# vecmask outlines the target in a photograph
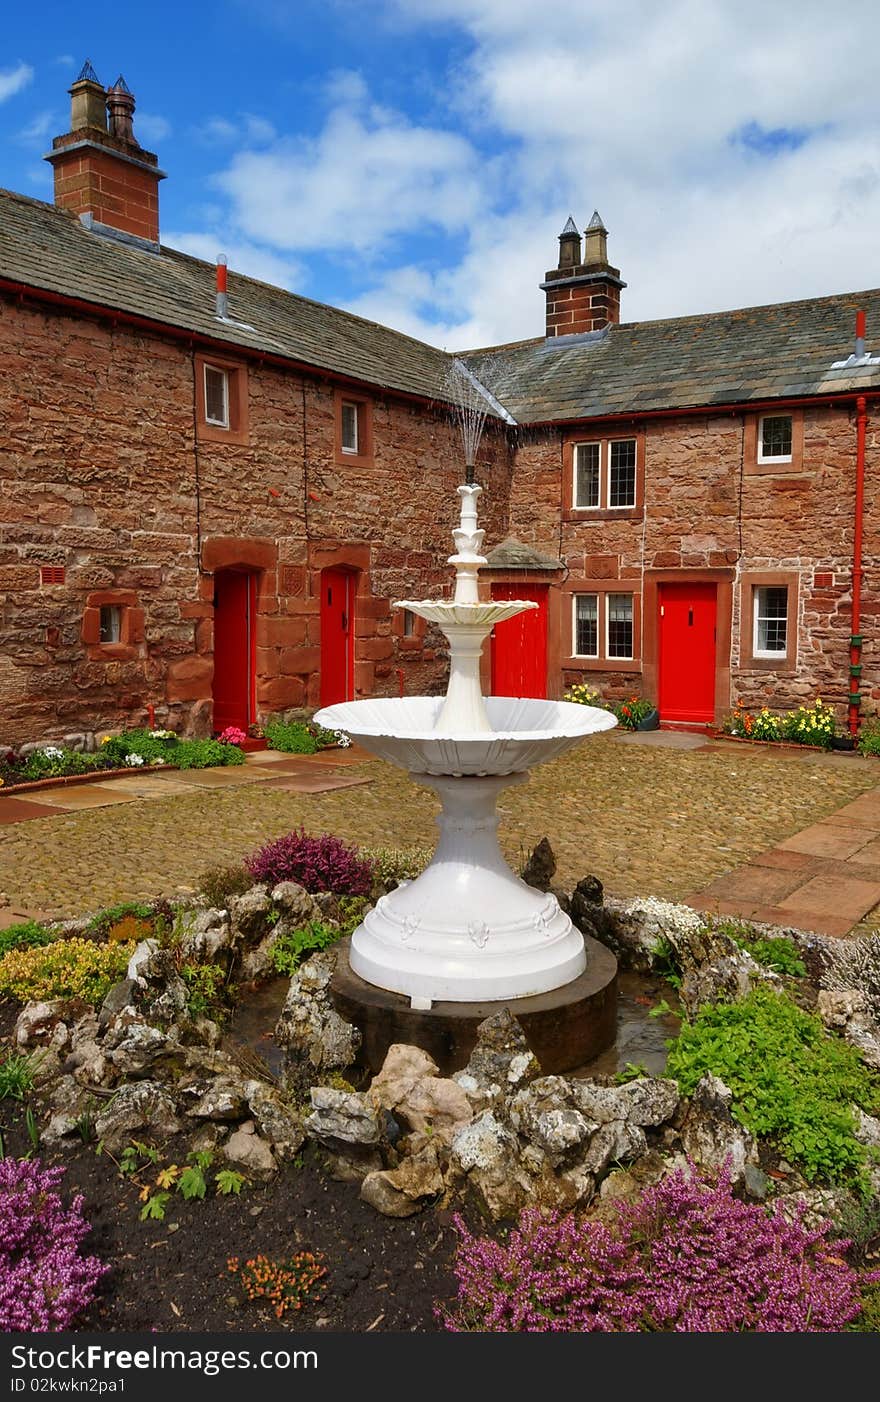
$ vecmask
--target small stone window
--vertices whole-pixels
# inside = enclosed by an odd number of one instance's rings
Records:
[[[622,590],[619,581],[596,580],[595,587],[571,592],[571,613],[570,656],[572,663],[583,669],[631,672],[640,670],[639,651],[641,644],[640,617],[640,597],[632,592]]]
[[[403,609],[403,636],[409,638],[415,636],[415,624],[416,616],[411,609]]]
[[[373,455],[372,436],[372,404],[368,398],[347,392],[337,391],[335,405],[335,437],[336,459],[339,464],[371,464]]]
[[[225,429],[229,429],[229,377],[227,372],[209,364],[204,364],[205,419],[207,423]]]
[[[761,671],[792,673],[797,667],[797,619],[799,580],[797,572],[746,572],[742,575],[740,664],[741,668]]]
[[[787,651],[788,589],[780,586],[759,586],[753,590],[754,613],[753,657],[786,657]]]
[[[792,458],[793,432],[792,415],[769,415],[761,418],[759,425],[758,458],[759,463],[774,462],[790,463]]]
[[[617,519],[628,514],[631,519],[641,512],[644,496],[644,432],[624,437],[610,437],[587,441],[567,440],[564,449],[566,466],[563,476],[563,510],[567,519],[584,521]]]
[[[100,610],[100,630],[99,639],[101,644],[110,644],[119,643],[122,638],[122,621],[123,611],[121,607],[116,605],[101,605]]]

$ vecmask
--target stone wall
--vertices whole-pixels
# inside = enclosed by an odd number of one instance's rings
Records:
[[[451,588],[449,566],[462,456],[458,431],[445,412],[376,395],[373,401],[373,462],[340,466],[334,455],[334,385],[256,362],[246,366],[249,428],[245,445],[195,437],[193,351],[183,343],[26,302],[0,301],[0,740],[9,744],[143,722],[152,704],[157,724],[202,734],[211,730],[214,569],[237,564],[257,572],[257,701],[259,716],[318,701],[320,568],[338,561],[358,570],[355,691],[367,695],[438,691],[446,681],[444,639],[430,631],[406,638],[389,602]],[[504,538],[511,459],[505,435],[488,432],[483,441],[480,466],[487,548]],[[121,604],[131,625],[119,643],[101,644],[95,630],[101,604]],[[40,583],[44,566],[64,567],[64,583]]]

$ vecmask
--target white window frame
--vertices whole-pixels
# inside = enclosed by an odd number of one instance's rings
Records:
[[[361,405],[359,401],[342,398],[340,412],[340,445],[342,453],[354,456],[360,455],[360,448],[361,427],[360,423]],[[354,435],[354,446],[348,445],[344,442],[345,423],[345,412],[347,408],[353,409]]]
[[[221,367],[206,362],[203,367],[204,385],[205,423],[211,426],[226,429],[230,429],[230,379],[229,372]],[[207,377],[209,371],[222,377],[223,389],[223,403],[224,417],[220,419],[211,417],[209,413],[208,381]]]
[[[600,511],[623,511],[632,510],[636,507],[638,495],[638,438],[632,435],[621,435],[602,439],[584,439],[573,444],[572,459],[572,509],[579,512]],[[616,442],[626,442],[634,444],[634,456],[633,496],[631,501],[612,505],[610,501],[611,445]],[[581,505],[578,501],[578,450],[583,447],[597,446],[599,450],[598,471],[598,501],[593,505]]]
[[[605,600],[604,636],[605,644],[604,657],[612,669],[615,663],[634,660],[633,648],[635,637],[635,598],[632,591],[617,590],[606,592],[604,596]],[[625,656],[620,655],[610,656],[610,616],[609,599],[617,597],[630,599],[630,613],[631,645],[629,654]]]
[[[765,415],[759,416],[757,436],[757,463],[762,464],[770,464],[791,463],[793,459],[792,451],[786,455],[780,454],[765,455],[763,449],[763,428],[765,420],[787,418],[791,426],[791,436],[792,448],[794,441],[794,422],[793,415],[782,413],[770,413]]]
[[[572,656],[584,658],[590,660],[600,660],[599,642],[601,635],[601,611],[600,596],[598,592],[586,590],[576,592],[572,596]],[[576,651],[578,639],[578,599],[584,597],[596,598],[596,643],[597,651],[593,654],[583,653]]]
[[[753,585],[752,655],[755,659],[786,660],[789,654],[789,601],[788,586],[783,584],[773,585]],[[785,635],[783,649],[768,649],[759,647],[759,625],[761,614],[761,595],[771,589],[778,590],[785,594]],[[778,616],[774,616],[774,621],[779,622]]]

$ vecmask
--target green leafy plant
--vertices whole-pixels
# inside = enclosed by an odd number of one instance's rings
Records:
[[[366,897],[354,896],[343,896],[339,898],[339,912],[338,921],[340,938],[350,935],[363,919],[368,907],[369,903]]]
[[[431,849],[425,847],[403,848],[366,846],[360,849],[360,856],[371,864],[373,873],[373,880],[384,887],[391,888],[406,880],[414,880],[425,870],[433,854]]]
[[[679,1081],[683,1094],[690,1095],[706,1072],[721,1078],[733,1093],[733,1113],[738,1120],[756,1135],[767,1139],[811,1181],[848,1182],[865,1170],[865,1148],[855,1138],[854,1104],[871,1114],[880,1104],[880,1078],[866,1067],[853,1047],[826,1034],[819,1018],[798,1008],[789,998],[762,987],[733,1003],[704,1005],[670,1045],[667,1073]]]
[[[46,926],[33,920],[13,924],[0,932],[0,959],[12,950],[44,946],[53,942],[56,937]]]
[[[54,941],[51,945],[12,950],[0,960],[0,998],[13,998],[20,1002],[60,999],[80,999],[94,1005],[101,1003],[109,990],[124,974],[134,948],[134,943],[102,945],[80,938]]]
[[[147,1196],[139,1215],[141,1221],[152,1220],[164,1221],[167,1204],[171,1197],[171,1193],[167,1191],[160,1191]]]
[[[215,1176],[215,1192],[224,1196],[232,1195],[239,1196],[246,1180],[244,1175],[230,1169],[220,1169]]]
[[[188,1156],[191,1161],[187,1166],[183,1168],[177,1181],[177,1190],[186,1201],[196,1198],[201,1200],[205,1198],[207,1189],[207,1181],[205,1176],[214,1156],[208,1151],[196,1151]]]
[[[654,703],[648,699],[635,695],[631,695],[623,700],[612,703],[610,708],[617,718],[620,725],[624,728],[635,730],[641,721],[645,720],[655,708]]]
[[[785,937],[766,937],[742,942],[742,946],[756,961],[780,974],[792,977],[806,977],[807,969],[797,948],[791,940]]]
[[[785,715],[781,722],[781,730],[784,739],[798,743],[830,748],[832,739],[835,733],[835,719],[833,707],[825,704],[818,696],[811,707],[801,706]]]
[[[226,1012],[224,997],[226,990],[226,973],[219,965],[184,962],[180,968],[180,973],[187,987],[187,1010],[191,1017],[209,1017],[215,1020],[222,1020]]]
[[[158,1151],[141,1141],[133,1141],[121,1151],[118,1162],[119,1172],[125,1176],[134,1176],[145,1164],[156,1164],[159,1158]]]
[[[867,718],[863,721],[858,742],[858,750],[861,755],[880,756],[880,714]]]
[[[682,979],[680,966],[676,952],[673,946],[664,936],[660,936],[654,943],[652,951],[652,968],[655,973],[676,989],[680,988]]]
[[[637,1063],[627,1062],[622,1069],[615,1077],[615,1084],[625,1084],[633,1080],[650,1076],[650,1070],[642,1063]]]
[[[564,694],[565,701],[608,710],[610,706],[602,698],[598,691],[584,683],[575,683]]]
[[[38,1123],[32,1107],[28,1105],[25,1111],[25,1127],[28,1138],[31,1145],[30,1156],[38,1152],[40,1145],[40,1135]]]
[[[104,908],[90,919],[85,933],[96,942],[108,942],[131,940],[137,941],[154,936],[156,921],[166,915],[167,911],[147,902],[123,902]]]
[[[36,1065],[33,1058],[22,1054],[12,1053],[4,1058],[0,1064],[0,1100],[7,1099],[24,1100],[34,1086]]]
[[[263,728],[265,737],[270,748],[286,753],[313,754],[320,748],[318,740],[308,725],[301,721],[287,722],[275,720],[266,722]]]
[[[244,865],[232,864],[213,867],[204,872],[199,879],[199,890],[210,907],[218,909],[227,909],[232,899],[247,892],[254,884],[254,878]]]
[[[328,948],[341,937],[342,932],[339,928],[330,926],[319,920],[312,920],[302,927],[279,936],[270,953],[270,961],[274,970],[281,975],[293,975],[303,959],[317,950]]]

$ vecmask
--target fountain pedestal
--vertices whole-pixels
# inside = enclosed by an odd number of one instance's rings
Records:
[[[583,972],[586,963],[583,940],[552,894],[529,887],[511,871],[498,845],[496,801],[503,788],[526,781],[527,774],[513,773],[472,777],[411,774],[412,779],[433,789],[441,799],[440,840],[429,867],[414,881],[404,883],[380,899],[357,930],[351,949],[351,969],[366,981],[410,997],[414,1006],[430,1007],[431,1001],[495,1001],[537,995],[569,982]]]

